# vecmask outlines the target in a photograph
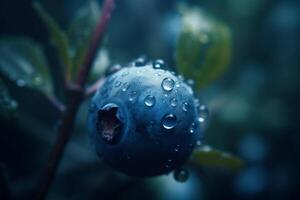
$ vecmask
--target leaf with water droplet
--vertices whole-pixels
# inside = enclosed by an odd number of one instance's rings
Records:
[[[27,87],[41,91],[47,95],[52,95],[52,84],[47,62],[41,46],[28,38],[24,38],[6,37],[0,39],[0,75],[4,76],[15,83],[18,87]]]
[[[12,99],[7,90],[3,82],[0,79],[0,117],[4,117],[6,119],[11,119],[15,114],[17,107],[17,102],[13,99]]]
[[[192,8],[185,7],[181,7],[182,17],[182,29],[177,43],[176,52],[176,64],[178,71],[188,78],[195,80],[195,86],[198,90],[210,84],[214,80],[220,77],[227,69],[229,64],[231,53],[231,33],[229,29],[226,25],[212,17],[211,15],[196,7]]]
[[[192,157],[189,163],[194,166],[199,167],[208,167],[221,168],[225,168],[235,170],[240,170],[244,165],[244,161],[237,157],[228,153],[212,148],[208,145],[204,145],[194,150]]]
[[[63,70],[64,74],[66,69],[66,74],[69,79],[70,77],[70,72],[71,68],[73,65],[69,49],[69,42],[68,38],[66,34],[59,26],[51,16],[47,14],[47,13],[44,9],[41,4],[35,1],[33,4],[33,7],[36,12],[45,25],[48,31],[51,42],[57,51],[58,56],[60,60]]]

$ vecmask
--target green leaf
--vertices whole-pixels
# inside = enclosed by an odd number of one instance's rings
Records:
[[[12,99],[8,93],[8,92],[4,84],[0,78],[0,116],[6,118],[4,119],[9,119],[15,114],[17,107],[17,102],[13,99]]]
[[[26,86],[41,91],[47,95],[52,95],[52,83],[48,67],[44,53],[42,47],[30,39],[25,37],[23,38],[7,37],[0,39],[0,74],[5,77],[14,82],[21,87]]]
[[[209,14],[198,8],[182,8],[182,27],[176,48],[176,64],[179,72],[188,78],[195,80],[195,87],[199,89],[203,88],[222,75],[228,68],[231,55],[231,33],[229,29],[226,25],[210,16]]]
[[[63,66],[64,70],[67,70],[66,74],[68,78],[70,78],[69,76],[70,72],[69,72],[72,66],[72,61],[71,56],[69,52],[69,43],[68,38],[66,34],[59,26],[52,17],[48,15],[46,11],[43,8],[38,2],[33,2],[33,6],[39,16],[44,23],[46,27],[48,30],[50,37],[50,39],[53,45],[57,50],[60,61]]]
[[[69,36],[71,47],[70,45],[73,62],[74,63],[71,69],[72,78],[73,77],[78,73],[79,67],[83,64],[83,60],[86,52],[89,45],[92,32],[95,28],[97,22],[100,15],[100,8],[97,2],[93,0],[89,0],[87,4],[80,9],[78,11],[68,30],[68,38]]]
[[[244,166],[244,162],[239,158],[228,153],[223,152],[219,150],[214,149],[209,146],[205,145],[195,150],[194,151],[192,155],[191,164],[201,167],[206,167],[225,168],[234,170],[238,170],[240,169]]]

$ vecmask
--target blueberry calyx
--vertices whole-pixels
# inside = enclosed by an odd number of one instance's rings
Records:
[[[98,110],[97,115],[97,123],[96,121],[97,127],[97,133],[100,134],[104,141],[105,141],[110,144],[114,144],[118,143],[122,135],[124,124],[121,120],[120,114],[121,115],[119,107],[115,104],[108,104]]]

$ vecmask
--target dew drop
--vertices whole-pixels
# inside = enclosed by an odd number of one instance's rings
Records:
[[[22,87],[24,87],[26,84],[27,83],[23,80],[21,79],[16,81],[17,86]]]
[[[136,101],[137,97],[137,92],[136,91],[132,91],[131,93],[130,91],[129,98],[128,100],[133,103]]]
[[[157,61],[156,59],[153,63],[153,68],[157,69],[162,68],[166,67],[165,66],[165,62],[163,60],[159,59]]]
[[[196,107],[199,107],[200,104],[198,99],[194,99],[194,103]]]
[[[201,105],[201,107],[200,105],[198,109],[199,115],[198,120],[200,124],[202,124],[206,123],[207,119],[208,121],[209,115],[209,111],[207,107],[205,105]]]
[[[171,114],[167,114],[163,117],[162,121],[162,125],[164,128],[169,130],[170,129],[174,128],[177,124],[177,119],[175,115]]]
[[[124,71],[121,76],[124,77],[128,75],[130,73],[128,71]]]
[[[186,182],[188,180],[189,174],[187,170],[185,169],[178,169],[174,171],[174,179],[179,182]]]
[[[120,82],[122,81],[116,81],[115,86],[116,87],[120,87],[122,83]]]
[[[165,78],[162,82],[161,85],[163,89],[163,90],[168,91],[169,91],[173,90],[175,83],[173,79],[169,78]]]
[[[184,81],[184,77],[182,75],[178,75],[179,80]]]
[[[113,66],[109,68],[108,73],[108,75],[112,74],[122,69],[122,66],[120,64],[117,64],[113,65]]]
[[[172,98],[170,101],[170,105],[173,107],[176,107],[177,105],[177,99],[176,98]]]
[[[155,97],[151,95],[149,95],[145,97],[144,102],[146,106],[151,107],[155,105],[156,101]]]
[[[187,112],[189,108],[189,104],[186,102],[185,101],[182,105],[182,110],[186,112]]]
[[[169,159],[168,159],[165,164],[166,169],[167,168],[171,168],[173,164],[173,160]]]
[[[195,123],[192,123],[190,128],[189,131],[192,135],[196,130]]]
[[[134,61],[134,66],[139,67],[145,66],[146,64],[147,59],[146,58],[145,56],[142,56],[138,58]]]
[[[180,145],[176,145],[176,147],[174,149],[175,152],[179,152],[180,148]]]
[[[122,87],[122,91],[125,92],[127,91],[130,85],[126,82],[125,82]]]

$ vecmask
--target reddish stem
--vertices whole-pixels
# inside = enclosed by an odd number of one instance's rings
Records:
[[[100,17],[92,36],[90,44],[85,56],[84,62],[80,69],[76,83],[68,85],[67,98],[68,99],[67,106],[63,116],[61,125],[58,132],[58,135],[48,161],[40,180],[38,187],[38,192],[36,198],[38,200],[46,199],[45,198],[56,173],[59,163],[63,155],[64,150],[67,143],[73,130],[74,124],[79,107],[82,102],[84,98],[85,93],[84,88],[91,70],[93,61],[97,51],[98,47],[103,39],[104,33],[107,27],[112,12],[114,7],[114,0],[105,0],[101,16]]]
[[[114,0],[106,0],[102,12],[100,19],[96,25],[96,28],[94,33],[92,34],[90,42],[90,47],[87,52],[86,56],[83,62],[83,66],[80,70],[79,75],[77,80],[77,84],[81,86],[84,86],[88,78],[88,76],[92,66],[93,59],[96,55],[99,44],[102,42],[103,36],[106,29],[108,23],[109,23],[112,11],[114,8]]]

